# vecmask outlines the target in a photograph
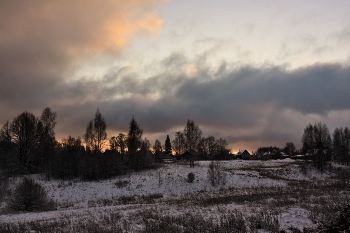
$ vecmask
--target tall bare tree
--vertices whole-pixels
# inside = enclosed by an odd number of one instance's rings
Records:
[[[186,149],[190,154],[189,160],[190,162],[190,167],[194,167],[194,162],[195,156],[197,156],[199,151],[199,147],[201,139],[202,132],[197,125],[195,125],[194,121],[188,119],[188,120],[184,129],[185,145]]]
[[[190,152],[191,153],[196,153],[198,150],[198,145],[201,139],[202,132],[197,125],[196,126],[193,120],[188,120],[184,129],[185,144],[186,150]]]
[[[302,138],[303,148],[304,153],[311,151],[314,165],[322,171],[329,157],[331,146],[331,139],[328,127],[320,122],[319,123],[315,123],[314,125],[309,124],[304,130],[304,134]]]
[[[175,137],[173,141],[172,142],[173,148],[176,154],[176,155],[180,155],[184,153],[185,151],[185,138],[183,132],[178,131],[178,132],[175,133]]]
[[[106,126],[106,122],[104,118],[100,112],[99,109],[97,109],[94,120],[89,122],[88,126],[87,126],[85,135],[84,136],[85,142],[88,147],[98,153],[102,153],[103,148],[104,148],[107,137]]]

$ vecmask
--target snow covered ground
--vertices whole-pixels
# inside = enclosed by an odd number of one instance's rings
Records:
[[[213,187],[208,180],[208,171],[209,161],[198,161],[193,169],[184,163],[169,163],[158,169],[139,172],[100,181],[88,182],[77,180],[68,181],[56,180],[46,181],[42,175],[31,176],[45,188],[49,197],[57,203],[57,211],[37,213],[13,213],[6,209],[6,197],[0,208],[0,223],[17,223],[55,221],[69,219],[74,222],[74,219],[102,219],[113,214],[118,213],[120,219],[127,221],[129,225],[121,228],[137,232],[142,230],[142,222],[136,220],[139,212],[155,209],[164,216],[170,215],[177,216],[187,214],[198,215],[210,219],[219,219],[222,215],[237,210],[248,214],[267,209],[260,203],[241,202],[233,201],[236,195],[249,195],[255,190],[283,189],[293,182],[323,180],[330,179],[332,174],[328,172],[321,173],[314,169],[308,169],[306,173],[295,160],[288,159],[283,160],[259,161],[234,160],[221,162],[226,179],[226,183]],[[282,230],[292,226],[302,230],[305,227],[314,227],[315,225],[309,216],[309,211],[295,203],[284,208],[279,208],[278,218]],[[196,204],[202,200],[209,200],[211,198],[226,197],[229,201],[213,204]],[[10,178],[9,189],[13,190],[22,178]],[[192,184],[187,181],[187,175],[191,172],[196,175]],[[273,202],[273,198],[266,202]]]

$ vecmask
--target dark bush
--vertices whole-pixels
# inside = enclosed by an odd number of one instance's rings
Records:
[[[8,186],[8,177],[5,176],[1,171],[0,169],[0,203],[6,194]]]
[[[323,231],[324,232],[349,232],[350,228],[350,201],[349,197],[346,197],[338,203],[332,203],[327,207],[325,212],[323,218],[319,224],[319,230]]]
[[[46,211],[55,209],[55,203],[47,197],[47,195],[43,187],[39,184],[34,182],[34,180],[28,178],[24,178],[22,182],[15,190],[12,196],[9,201],[9,205],[10,209],[17,211]]]
[[[194,172],[193,174],[192,172],[188,174],[188,181],[189,183],[193,183],[193,182],[195,178]]]

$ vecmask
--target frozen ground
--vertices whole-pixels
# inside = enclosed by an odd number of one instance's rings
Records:
[[[238,210],[249,215],[255,211],[267,210],[261,202],[255,203],[235,201],[235,195],[242,197],[254,194],[253,190],[264,190],[268,192],[270,188],[276,190],[285,188],[292,182],[307,181],[322,181],[330,178],[332,174],[311,169],[306,172],[294,160],[286,159],[271,161],[246,161],[242,160],[222,161],[223,171],[226,177],[226,183],[213,188],[208,179],[208,161],[197,162],[195,168],[190,168],[186,163],[169,163],[158,169],[144,171],[101,181],[89,182],[83,182],[79,180],[66,181],[58,180],[45,181],[43,177],[39,175],[32,176],[36,181],[44,186],[49,197],[57,203],[57,211],[37,213],[14,213],[7,210],[6,205],[6,197],[0,208],[0,223],[49,222],[70,219],[69,224],[74,224],[74,220],[88,219],[102,219],[118,212],[118,219],[124,219],[127,224],[121,228],[136,232],[143,230],[141,220],[136,217],[142,211],[156,209],[157,213],[166,216],[180,216],[185,214],[198,215],[208,219],[219,219],[222,215]],[[301,229],[315,226],[309,216],[309,211],[300,206],[294,201],[294,204],[278,209],[278,216],[281,228],[286,229],[291,226]],[[10,178],[10,192],[19,183],[22,178]],[[195,174],[195,180],[191,183],[187,182],[187,175],[191,172]],[[223,197],[231,200],[215,203],[216,198]],[[210,200],[214,199],[214,204],[205,204],[202,200]],[[273,198],[269,198],[266,202],[273,202]]]

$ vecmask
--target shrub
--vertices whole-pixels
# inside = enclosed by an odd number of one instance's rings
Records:
[[[220,161],[213,161],[209,164],[208,173],[208,178],[212,186],[216,186],[221,184],[225,186],[226,180],[225,174],[222,171],[222,165]]]
[[[262,229],[266,230],[270,232],[279,232],[279,230],[280,224],[277,216],[270,212],[265,210],[251,216],[248,219],[250,223],[250,228],[253,229]]]
[[[34,182],[34,180],[28,178],[24,178],[24,180],[18,185],[9,201],[9,205],[10,209],[17,211],[46,211],[55,209],[55,203],[51,200],[49,200],[45,191],[43,187],[39,184]]]
[[[193,182],[195,178],[195,177],[194,173],[190,172],[192,173],[189,173],[187,177],[188,177],[188,181],[189,183],[193,183]]]
[[[338,202],[334,202],[327,206],[325,211],[322,213],[323,215],[318,227],[320,231],[327,232],[349,232],[350,226],[350,200],[347,196],[342,200]]]
[[[1,169],[0,171],[0,202],[1,202],[5,195],[7,191],[8,185],[8,177],[7,177],[1,173]]]

